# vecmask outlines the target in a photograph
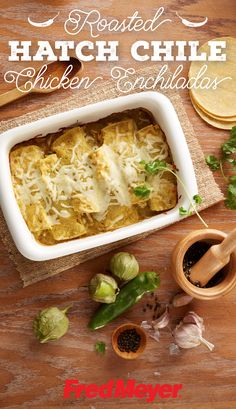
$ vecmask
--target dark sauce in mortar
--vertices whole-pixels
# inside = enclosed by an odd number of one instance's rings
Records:
[[[190,246],[186,253],[184,257],[183,263],[183,267],[184,273],[187,279],[191,282],[190,279],[190,275],[192,266],[198,262],[209,249],[213,244],[219,244],[217,243],[211,243],[203,241],[199,241]],[[226,270],[224,266],[218,273],[217,273],[211,279],[203,288],[208,288],[213,287],[219,284],[224,278],[226,274]],[[199,282],[195,283],[194,283],[197,287],[201,287]]]

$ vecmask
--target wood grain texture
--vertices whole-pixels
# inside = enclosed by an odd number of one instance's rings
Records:
[[[130,320],[138,323],[149,315],[143,313],[142,306],[147,303],[147,297],[122,318],[97,333],[90,333],[86,328],[88,320],[96,306],[89,300],[85,286],[94,273],[103,271],[110,257],[106,255],[37,284],[23,289],[18,275],[4,247],[0,246],[0,407],[10,409],[74,407],[104,409],[120,407],[132,409],[152,407],[158,409],[232,409],[236,407],[236,325],[236,290],[222,299],[212,302],[194,301],[190,308],[205,318],[206,330],[205,337],[216,345],[215,351],[211,353],[201,347],[183,352],[177,356],[170,356],[168,348],[172,338],[167,330],[163,330],[160,344],[150,339],[146,352],[135,362],[122,361],[111,351],[110,340],[112,331],[117,325]],[[146,19],[155,13],[157,2],[152,0],[127,2],[110,0],[86,1],[61,0],[47,1],[23,1],[17,2],[0,0],[0,50],[1,66],[0,93],[10,89],[3,81],[3,74],[6,70],[23,68],[26,63],[8,63],[8,41],[18,39],[66,39],[62,24],[71,9],[77,7],[86,9],[99,8],[102,15],[122,19],[137,9]],[[202,43],[211,38],[226,35],[236,36],[236,4],[234,0],[208,0],[182,1],[166,0],[159,5],[165,6],[167,16],[173,18],[176,10],[183,16],[190,19],[208,16],[209,22],[206,26],[192,30],[185,27],[178,21],[167,28],[163,26],[155,33],[104,34],[101,39],[116,39],[120,41],[121,53],[119,65],[126,67],[136,66],[129,55],[130,45],[137,39],[153,40],[158,39],[197,39]],[[74,399],[63,401],[63,382],[69,378],[78,378],[81,382],[102,384],[112,378],[136,379],[145,383],[183,383],[182,399],[158,401],[152,404],[137,400],[102,401],[98,399],[78,401]],[[178,289],[171,277],[170,266],[171,252],[176,241],[192,230],[202,227],[195,216],[124,248],[138,256],[143,270],[154,269],[160,272],[162,284],[157,293],[162,302],[167,302]],[[72,302],[73,307],[70,313],[70,330],[66,336],[54,344],[39,345],[32,335],[32,319],[39,309],[52,305],[65,306]],[[192,108],[187,91],[182,91],[186,109],[205,153],[217,153],[221,142],[227,138],[227,132],[214,129],[203,122]],[[39,108],[79,91],[62,91],[46,96],[30,96],[1,109],[0,120],[8,119]],[[210,227],[229,232],[235,225],[235,212],[226,209],[221,204],[202,212]],[[52,27],[44,31],[35,30],[26,23],[28,15],[39,21],[53,17],[58,10],[61,14]],[[107,80],[112,64],[94,63],[86,64],[86,72],[92,78],[102,73]],[[105,357],[99,357],[94,352],[94,343],[98,340],[106,341],[108,348]],[[173,323],[177,322],[188,308],[175,310]],[[80,39],[88,39],[88,31],[81,34]],[[223,186],[221,178],[216,175],[217,181]],[[185,75],[189,65],[185,63]],[[176,67],[174,62],[169,68]],[[153,372],[160,372],[159,377]]]

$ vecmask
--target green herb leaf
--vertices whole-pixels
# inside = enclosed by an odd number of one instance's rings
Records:
[[[230,158],[226,158],[226,161],[233,165],[234,166],[236,166],[236,159]]]
[[[219,169],[220,167],[220,162],[219,160],[216,156],[212,155],[208,155],[205,160],[206,160],[207,165],[211,168],[212,171],[215,171]]]
[[[227,195],[225,203],[228,208],[232,210],[236,210],[236,175],[229,178],[230,182],[227,189]]]
[[[236,197],[229,193],[228,193],[227,197],[225,201],[225,203],[226,207],[232,210],[236,210]]]
[[[222,146],[222,151],[224,156],[227,156],[236,153],[236,127],[233,127],[231,130],[229,140],[225,143]]]
[[[229,140],[229,141],[223,144],[221,149],[222,149],[223,154],[227,156],[228,155],[232,155],[230,154],[236,153],[236,139],[232,139],[234,140]]]
[[[191,216],[193,214],[192,210],[194,209],[193,204],[188,208],[190,209],[185,209],[184,207],[180,207],[179,210],[180,217],[181,216]],[[202,203],[202,198],[201,196],[197,194],[198,195],[194,195],[193,197],[194,203],[198,205]]]
[[[136,196],[141,198],[145,198],[149,197],[150,193],[151,193],[151,189],[146,185],[140,185],[142,186],[138,186],[134,188],[133,187],[133,191]]]
[[[201,196],[197,194],[198,195],[194,195],[193,198],[194,202],[199,205],[200,204],[201,204],[203,200]]]
[[[145,168],[146,172],[152,175],[154,175],[158,173],[159,171],[164,170],[167,166],[166,162],[158,160],[154,160],[156,161],[146,163]]]
[[[95,351],[99,354],[103,354],[101,355],[105,354],[106,348],[106,344],[104,342],[100,341],[96,342],[95,347]]]
[[[150,162],[141,161],[140,164],[144,165],[145,163],[145,168],[146,172],[152,175],[157,173],[160,171],[164,171],[169,172],[173,175],[174,175],[177,180],[182,186],[190,202],[190,208],[187,210],[182,207],[179,208],[179,214],[182,216],[188,215],[192,215],[192,211],[193,209],[196,213],[198,217],[204,225],[205,227],[209,227],[207,225],[198,212],[192,200],[184,183],[177,173],[177,169],[173,166],[163,161],[158,160],[154,160],[156,161]],[[138,187],[134,189],[134,193],[138,196],[140,196],[145,193],[143,193],[143,186],[141,192],[140,190],[140,186],[138,189]],[[202,202],[202,200],[198,194],[195,199],[197,204]]]
[[[180,216],[184,216],[189,215],[189,211],[183,207],[180,207],[179,210],[179,214]]]
[[[236,126],[232,127],[230,134],[230,139],[236,139]]]
[[[236,197],[236,185],[234,184],[229,184],[228,187],[228,192],[232,194],[232,195]]]
[[[236,175],[229,177],[226,176],[224,170],[224,163],[226,162],[232,165],[231,169],[229,169],[230,172],[235,171],[236,161],[235,155],[236,153],[236,125],[231,129],[229,137],[227,141],[221,145],[221,157],[219,161],[214,155],[210,155],[206,158],[206,162],[213,171],[220,168],[223,177],[227,184],[227,192],[226,197],[225,204],[229,209],[236,210]]]

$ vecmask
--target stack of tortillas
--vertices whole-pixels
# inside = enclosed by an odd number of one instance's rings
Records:
[[[236,38],[228,37],[221,37],[213,40],[222,41],[226,41],[226,48],[221,51],[226,54],[226,61],[195,61],[191,63],[189,74],[189,78],[196,78],[198,73],[204,65],[207,65],[207,70],[203,76],[197,80],[196,84],[190,91],[190,95],[193,106],[202,119],[212,126],[222,129],[230,129],[236,125]],[[216,89],[212,87],[208,89],[198,87],[203,77],[208,77],[213,81],[216,77],[218,82]],[[210,50],[208,42],[200,47],[198,54],[205,52],[209,56]],[[221,83],[220,80],[224,80]]]

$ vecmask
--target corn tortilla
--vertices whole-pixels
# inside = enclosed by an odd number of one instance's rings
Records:
[[[215,90],[211,88],[208,89],[192,88],[192,95],[199,107],[201,107],[211,115],[222,118],[223,117],[236,117],[236,100],[235,96],[236,92],[236,38],[228,37],[222,37],[213,40],[222,41],[226,41],[226,49],[222,51],[226,54],[226,61],[192,61],[189,72],[189,78],[195,77],[203,65],[207,65],[207,70],[204,75],[204,77],[208,77],[212,81],[217,77],[218,81],[226,77],[232,77],[220,83]],[[209,54],[209,47],[207,42],[200,47],[199,54],[202,52]],[[201,79],[198,79],[197,84],[201,83]]]
[[[221,129],[230,130],[234,126],[236,126],[236,120],[232,122],[222,122],[215,119],[211,117],[206,114],[195,104],[193,100],[191,100],[193,106],[195,110],[202,119],[210,125],[217,128]]]
[[[225,122],[231,122],[236,121],[236,116],[228,117],[220,117],[212,114],[205,110],[205,108],[199,105],[193,96],[191,90],[190,91],[190,95],[191,99],[196,106],[204,113],[211,118],[224,123]]]

